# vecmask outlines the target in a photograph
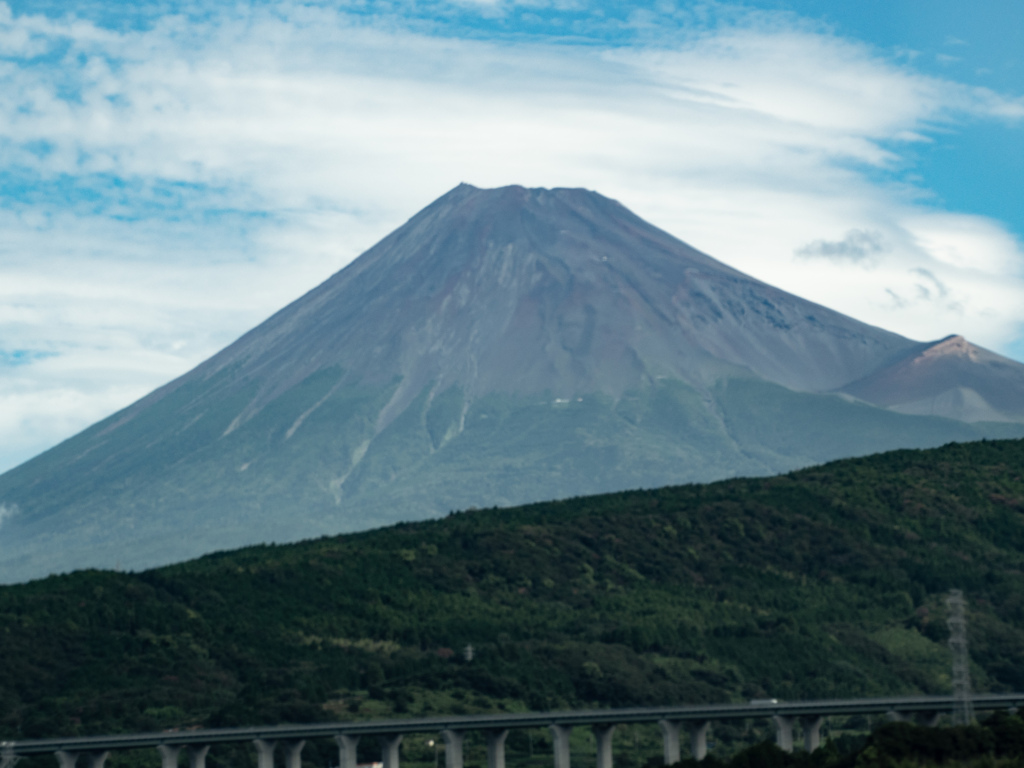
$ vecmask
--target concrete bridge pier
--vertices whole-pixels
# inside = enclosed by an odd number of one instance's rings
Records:
[[[399,749],[403,736],[399,733],[398,735],[386,736],[382,752],[382,758],[383,768],[399,768],[400,755]]]
[[[179,761],[179,756],[183,747],[161,744],[157,748],[161,756],[161,764],[162,768],[177,768]],[[188,745],[189,768],[205,768],[206,757],[209,750],[209,745]]]
[[[779,748],[786,752],[793,753],[793,732],[794,718],[780,715],[773,715],[772,719],[774,723],[776,732],[776,743]]]
[[[255,739],[253,743],[257,751],[257,768],[274,768],[274,754],[277,742],[260,739]]]
[[[163,744],[156,746],[161,757],[161,768],[177,768],[179,755],[182,748],[180,747]],[[65,768],[62,764],[61,768]]]
[[[613,725],[596,725],[592,727],[596,742],[597,760],[597,768],[613,768],[613,755],[612,742],[614,731],[617,726]]]
[[[663,759],[665,766],[672,765],[680,761],[680,744],[679,739],[680,721],[661,719],[658,723],[663,739]]]
[[[487,768],[505,768],[505,741],[509,733],[508,729],[500,729],[498,730],[492,730],[487,732]]]
[[[463,768],[464,764],[463,750],[464,732],[450,729],[446,729],[442,731],[442,736],[445,743],[445,768]]]
[[[658,724],[663,738],[663,761],[666,766],[678,763],[681,758],[680,731],[683,721],[659,720]],[[688,723],[688,728],[690,735],[690,745],[692,757],[697,760],[703,760],[707,754],[707,736],[711,721],[701,720]]]
[[[710,725],[710,721],[705,720],[690,723],[689,728],[691,739],[691,754],[694,759],[699,761],[704,759],[707,754],[707,736]]]
[[[549,726],[553,735],[554,768],[571,768],[570,745],[570,737],[573,726],[566,726],[558,724],[552,724]]]
[[[343,734],[339,734],[334,737],[339,749],[339,768],[357,768],[357,747],[359,740],[359,736],[351,736]]]
[[[804,742],[805,750],[809,753],[813,752],[819,748],[821,742],[820,733],[820,729],[824,721],[824,717],[820,715],[810,715],[799,718],[804,734]]]
[[[60,768],[76,768],[76,764],[80,755],[84,755],[86,759],[86,764],[84,768],[103,768],[105,761],[109,755],[109,751],[73,752],[59,750],[54,753],[57,758]]]
[[[285,768],[301,768],[301,753],[305,744],[305,740],[296,740],[284,742],[284,756]]]
[[[189,745],[188,750],[189,764],[189,768],[206,768],[206,758],[210,748],[210,745]]]

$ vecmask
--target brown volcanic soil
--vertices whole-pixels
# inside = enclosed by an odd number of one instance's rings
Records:
[[[798,391],[828,391],[865,376],[916,347],[914,342],[787,293],[733,270],[639,218],[617,202],[583,189],[527,189],[516,186],[484,191],[464,184],[440,198],[333,277],[188,374],[136,404],[138,409],[189,382],[209,379],[226,368],[236,369],[234,387],[257,381],[259,393],[239,417],[245,422],[270,401],[317,371],[339,364],[348,372],[340,385],[403,381],[384,412],[383,427],[428,385],[437,393],[457,384],[471,400],[492,392],[523,394],[549,392],[560,398],[598,392],[614,397],[660,378],[679,379],[702,391],[724,374],[753,374]]]
[[[843,387],[842,391],[874,404],[910,413],[947,415],[967,421],[1024,421],[1024,365],[972,344],[959,335],[952,335],[937,342],[923,345],[902,359],[860,380]]]

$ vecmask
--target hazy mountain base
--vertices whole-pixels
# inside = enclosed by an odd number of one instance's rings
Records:
[[[799,393],[756,379],[726,379],[704,396],[681,381],[667,379],[615,401],[601,395],[566,398],[490,395],[468,404],[456,387],[434,395],[426,387],[407,409],[378,434],[375,425],[394,388],[339,387],[340,369],[318,372],[239,426],[233,421],[253,396],[252,389],[230,390],[228,373],[206,384],[207,397],[195,398],[198,384],[188,383],[125,424],[114,416],[0,478],[0,501],[19,511],[4,523],[0,578],[9,583],[49,572],[94,566],[130,568],[177,561],[242,542],[282,542],[438,516],[454,509],[523,503],[577,495],[741,476],[769,475],[841,457],[902,448],[933,447],[952,440],[1024,436],[1024,424],[967,424],[939,418],[897,414],[839,396]],[[180,423],[182,407],[200,400],[204,408]],[[112,451],[105,443],[115,431],[118,446]]]

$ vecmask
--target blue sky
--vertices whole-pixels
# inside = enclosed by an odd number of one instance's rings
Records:
[[[598,3],[583,0],[433,1],[76,3],[16,0],[0,6],[0,366],[0,471],[15,465],[185,371],[337,270],[433,199],[462,181],[479,185],[582,186],[600,191],[702,250],[759,278],[864,320],[924,341],[955,333],[1024,361],[1024,39],[1024,3],[998,0],[967,6],[945,0]]]
[[[881,50],[911,56],[910,63],[920,72],[1018,96],[1024,93],[1024,5],[1014,0],[992,0],[970,5],[949,0],[830,2],[810,0],[803,2],[758,3],[758,7],[790,10],[832,26],[839,34],[865,40]],[[935,206],[995,217],[1006,223],[1019,238],[1024,235],[1024,127],[1020,121],[966,120],[944,127],[939,140],[908,154],[902,176],[932,193]]]

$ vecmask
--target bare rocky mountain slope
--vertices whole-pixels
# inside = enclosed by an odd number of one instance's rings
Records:
[[[969,343],[961,336],[954,335],[933,343],[920,345],[901,358],[862,379],[843,386],[842,390],[868,402],[905,413],[940,415],[971,422],[988,421],[1024,421],[1024,365]]]
[[[617,202],[585,190],[504,188],[486,191],[463,184],[436,201],[343,270],[189,373],[0,478],[0,502],[13,509],[0,538],[0,580],[12,581],[85,566],[145,567],[260,541],[288,541],[444,514],[451,509],[520,503],[579,494],[774,473],[839,457],[960,440],[1024,435],[1024,366],[971,345],[965,355],[943,353],[950,340],[928,346],[867,325],[748,277],[641,220]]]

